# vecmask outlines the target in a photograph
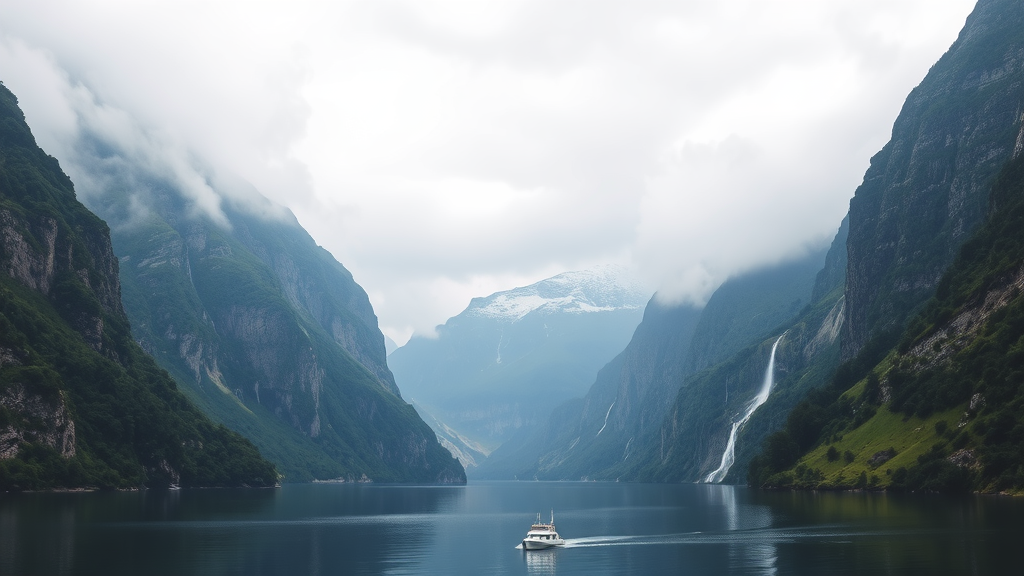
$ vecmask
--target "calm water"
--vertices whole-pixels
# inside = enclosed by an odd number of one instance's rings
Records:
[[[767,493],[734,486],[508,482],[475,483],[462,487],[424,487],[357,485],[288,485],[278,490],[198,490],[76,494],[0,494],[0,574],[5,576],[47,574],[157,575],[212,574],[279,575],[306,574],[644,574],[1024,574],[1024,500],[988,497],[951,498],[870,494]],[[567,547],[555,550],[527,552],[515,549],[539,511],[546,517],[551,509]]]

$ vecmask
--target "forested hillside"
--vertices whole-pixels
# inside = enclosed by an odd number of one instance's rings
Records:
[[[0,312],[0,490],[90,487],[121,488],[170,486],[273,486],[279,479],[276,471],[247,440],[206,418],[179,391],[174,381],[134,343],[121,303],[117,261],[112,253],[107,226],[77,201],[72,183],[54,159],[38,148],[13,94],[0,84]]]

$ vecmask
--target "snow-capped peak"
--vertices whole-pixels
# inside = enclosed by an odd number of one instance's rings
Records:
[[[484,298],[475,298],[464,313],[468,315],[515,321],[535,311],[570,313],[586,313],[643,308],[652,294],[641,283],[630,277],[624,267],[608,265],[588,270],[568,272],[541,281],[532,285],[496,293]]]

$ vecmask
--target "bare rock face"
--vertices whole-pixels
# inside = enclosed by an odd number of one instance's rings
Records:
[[[78,282],[98,300],[99,307],[81,307],[67,313],[67,319],[82,335],[94,350],[101,351],[103,336],[103,312],[124,316],[120,298],[120,285],[118,275],[118,263],[114,255],[108,238],[84,234],[73,240],[54,218],[48,216],[18,215],[9,210],[0,210],[0,271],[31,289],[56,300],[64,298],[63,289],[70,283]]]
[[[354,280],[351,274],[324,249],[313,244],[308,236],[293,219],[275,221],[264,221],[240,215],[235,222],[235,237],[274,273],[284,297],[293,308],[307,314],[344,350],[372,374],[382,388],[397,396],[401,395],[387,363],[383,337],[379,330],[376,316],[365,292]],[[270,236],[288,247],[283,250],[267,241]]]
[[[15,216],[8,210],[0,210],[0,238],[3,242],[4,252],[8,256],[3,263],[5,273],[33,290],[48,294],[52,285],[55,273],[57,222],[53,218],[41,217],[33,233],[32,228],[28,222]],[[42,249],[38,252],[31,247],[28,238],[34,239]]]
[[[996,172],[1013,153],[1021,130],[1020,94],[1024,83],[1024,6],[1011,0],[981,0],[955,43],[908,98],[893,128],[892,139],[874,158],[850,204],[845,323],[843,327],[842,356],[852,358],[870,338],[888,330],[900,328],[913,308],[932,294],[942,274],[952,262],[960,246],[984,220],[989,189]]]
[[[39,443],[54,449],[65,458],[75,457],[75,425],[68,412],[63,393],[52,395],[41,394],[22,383],[11,383],[0,389],[0,409],[4,409],[9,415],[7,424],[0,427],[0,460],[16,457],[23,443]]]

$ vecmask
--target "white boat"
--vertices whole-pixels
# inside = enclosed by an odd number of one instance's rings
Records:
[[[553,518],[553,510],[551,514],[551,519],[549,523],[542,523],[539,512],[536,521],[531,527],[522,543],[523,550],[533,550],[544,549],[559,546],[564,546],[565,542],[559,535],[556,530]]]

